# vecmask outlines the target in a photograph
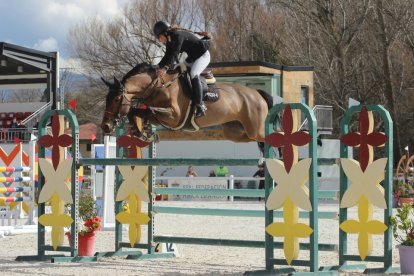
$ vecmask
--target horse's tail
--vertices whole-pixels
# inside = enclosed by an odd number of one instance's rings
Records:
[[[273,107],[273,100],[272,96],[268,93],[262,90],[259,89],[257,90],[258,92],[263,98],[266,102],[269,110]]]
[[[273,100],[272,96],[268,93],[262,90],[260,90],[258,89],[257,91],[263,98],[266,102],[269,110],[273,107]],[[264,154],[264,142],[258,142],[258,146],[262,154],[263,156]]]

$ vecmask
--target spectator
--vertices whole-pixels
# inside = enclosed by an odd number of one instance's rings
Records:
[[[252,177],[261,178],[265,177],[264,164],[265,163],[262,163],[258,165],[258,169]],[[258,189],[264,189],[265,185],[265,181],[266,180],[262,179],[259,181],[259,185]],[[261,200],[260,196],[259,198],[259,202]]]
[[[39,117],[36,117],[35,119],[35,123],[33,127],[33,129],[38,129],[39,121]]]
[[[188,177],[197,177],[198,175],[195,170],[194,170],[192,166],[188,166],[188,169],[186,175]]]
[[[216,168],[215,173],[217,177],[224,177],[228,176],[228,174],[229,172],[227,167],[225,166],[218,166],[220,167]]]
[[[17,129],[18,127],[18,125],[16,117],[14,117],[12,122],[10,126],[8,127],[12,129]]]
[[[209,177],[216,177],[215,171],[213,170],[211,170],[209,174]]]

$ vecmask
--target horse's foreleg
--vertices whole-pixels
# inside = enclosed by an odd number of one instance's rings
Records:
[[[154,142],[158,143],[159,141],[159,137],[156,133],[152,132],[151,124],[150,124],[149,120],[145,119],[144,118],[144,123],[140,117],[135,116],[132,120],[133,120],[131,132],[132,135],[146,142],[150,143]]]
[[[154,142],[159,142],[159,136],[152,131],[151,124],[151,120],[152,114],[151,110],[147,109],[144,110],[140,109],[131,109],[127,116],[131,126],[130,134],[144,141],[149,143]]]
[[[142,120],[132,109],[127,115],[131,127],[130,131],[132,136],[140,137],[143,135],[142,130]]]

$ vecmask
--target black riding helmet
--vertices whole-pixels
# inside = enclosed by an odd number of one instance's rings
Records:
[[[159,21],[155,23],[153,29],[154,34],[157,38],[160,34],[166,33],[171,27],[170,24],[164,21]]]

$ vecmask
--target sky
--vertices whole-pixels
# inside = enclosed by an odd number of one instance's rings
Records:
[[[106,19],[113,18],[120,15],[122,7],[129,0],[0,0],[0,42],[5,42],[43,51],[58,51],[60,55],[60,67],[73,67],[74,62],[70,57],[65,47],[67,41],[66,37],[70,28],[76,24],[90,17],[96,16]]]

